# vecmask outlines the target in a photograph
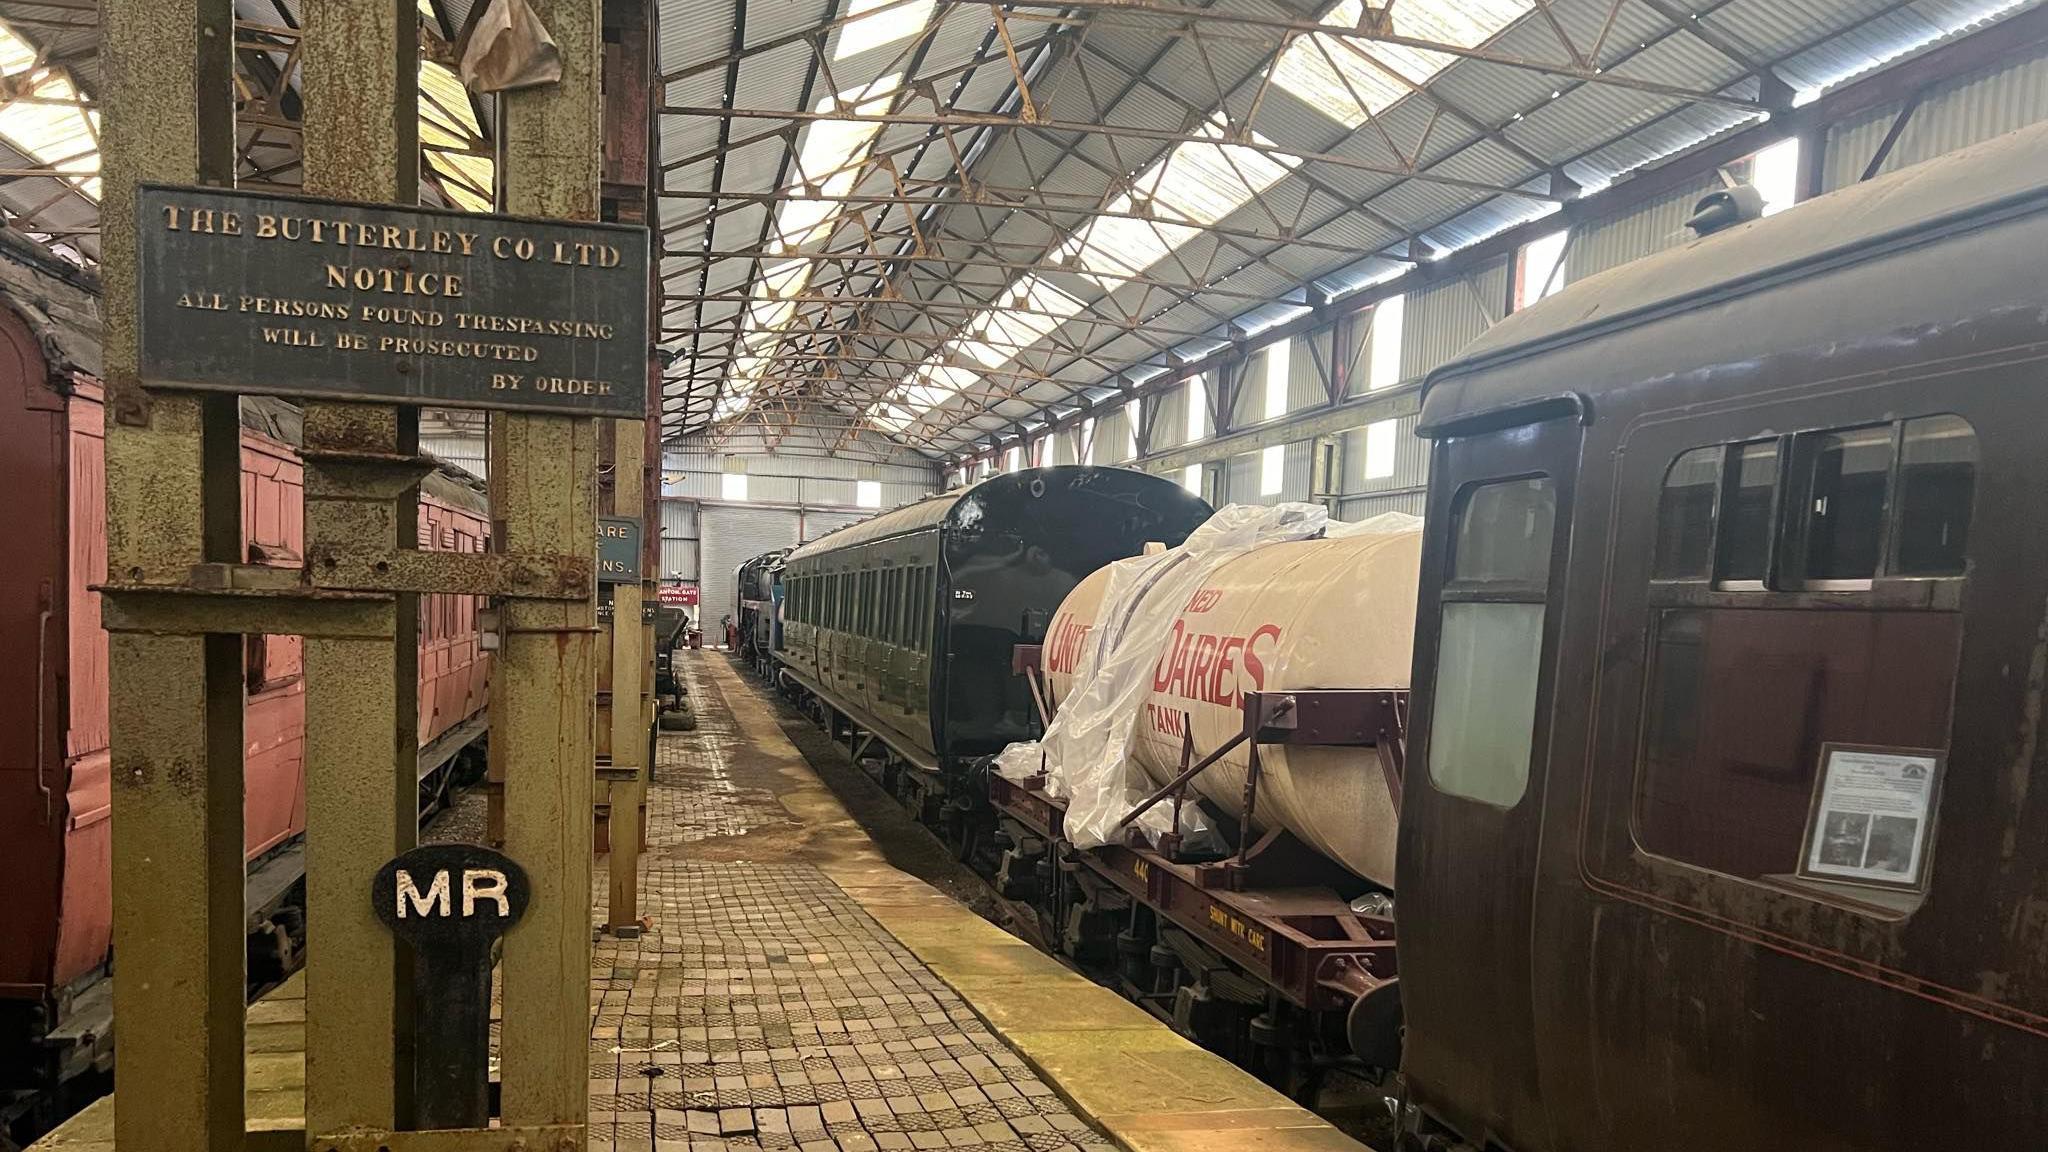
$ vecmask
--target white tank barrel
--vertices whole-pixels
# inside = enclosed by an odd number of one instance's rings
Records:
[[[1242,729],[1241,693],[1251,690],[1407,688],[1410,676],[1421,539],[1419,521],[1395,530],[1266,545],[1221,564],[1174,615],[1131,739],[1133,758],[1150,778],[1162,786],[1179,772],[1183,724],[1192,724],[1196,758],[1207,754]],[[1378,885],[1391,886],[1394,875],[1396,813],[1374,748],[1267,746],[1261,748],[1262,775],[1254,818],[1260,830],[1277,824],[1315,850]],[[1062,603],[1049,626],[1041,661],[1056,701],[1067,697],[1100,612],[1111,574],[1103,568],[1078,584]],[[1240,817],[1250,749],[1242,744],[1195,780],[1201,794],[1233,818]]]

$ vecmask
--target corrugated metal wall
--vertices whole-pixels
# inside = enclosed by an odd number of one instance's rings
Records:
[[[1102,464],[1121,463],[1131,460],[1130,443],[1131,415],[1127,408],[1120,407],[1098,417],[1095,434],[1095,459]]]
[[[480,479],[488,479],[488,442],[486,437],[469,434],[428,435],[423,433],[419,443],[423,452],[461,468]]]
[[[1222,463],[1222,486],[1219,493],[1224,503],[1265,504],[1273,502],[1274,498],[1261,496],[1260,489],[1262,472],[1261,453],[1236,454]]]
[[[796,511],[737,507],[706,507],[701,510],[701,621],[710,635],[726,615],[736,613],[736,569],[744,561],[763,552],[799,544],[799,515]]]
[[[1335,516],[1338,520],[1355,523],[1386,512],[1399,512],[1416,516],[1423,516],[1426,504],[1426,493],[1418,491],[1386,494],[1347,497],[1339,501]]]
[[[1163,395],[1146,399],[1145,404],[1158,406],[1158,414],[1152,421],[1152,441],[1148,448],[1153,452],[1187,443],[1186,427],[1189,392],[1188,384],[1184,383],[1171,388]]]
[[[1926,160],[2048,118],[2048,52],[2025,58],[1983,73],[1931,88],[1910,118],[1880,170],[1880,174]],[[1901,107],[1895,104],[1840,125],[1830,133],[1824,168],[1827,188],[1839,188],[1858,181],[1887,134]]]
[[[907,458],[894,461],[806,454],[787,455],[723,450],[743,442],[720,443],[699,435],[674,444],[664,454],[663,578],[699,581],[703,607],[701,618],[712,628],[731,607],[733,569],[745,559],[776,547],[789,547],[884,510],[916,501],[941,489],[938,466]],[[726,503],[724,476],[745,474],[746,503]],[[862,506],[859,499],[863,480],[879,486],[879,505]]]
[[[1507,296],[1508,259],[1500,257],[1473,274],[1424,288],[1409,295],[1406,303],[1402,340],[1402,380],[1415,379],[1453,358],[1460,350],[1501,318]]]
[[[1386,314],[1380,307],[1376,306],[1351,326],[1351,338],[1347,348],[1337,350],[1343,354],[1350,395],[1362,395],[1371,389],[1372,348],[1375,338],[1381,331],[1382,317]]]
[[[868,512],[855,513],[839,512],[809,512],[802,515],[800,528],[803,541],[809,542],[836,530],[864,520],[876,513]]]
[[[1313,407],[1327,402],[1328,396],[1323,373],[1334,370],[1331,358],[1331,332],[1325,330],[1291,340],[1286,402],[1286,411],[1293,412]]]
[[[683,501],[664,500],[661,505],[661,579],[695,583],[699,578],[699,514],[696,504]]]
[[[663,491],[666,496],[712,501],[723,500],[723,477],[730,472],[747,474],[747,501],[842,509],[859,509],[858,486],[862,479],[880,484],[880,510],[912,502],[942,489],[937,465],[913,463],[887,464],[856,459],[722,452],[704,437],[688,438],[667,450],[664,459]]]

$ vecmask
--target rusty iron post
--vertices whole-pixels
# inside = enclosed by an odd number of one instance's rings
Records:
[[[411,1096],[411,956],[384,931],[365,897],[379,867],[417,841],[417,596],[401,591],[390,597],[389,638],[308,637],[305,641],[307,864],[306,1124],[308,1133],[394,1128],[407,1118]],[[305,191],[372,203],[418,203],[417,9],[406,0],[308,4],[301,56]],[[426,467],[417,460],[417,408],[322,401],[304,406],[304,533],[308,554],[358,553],[371,561],[417,544],[417,484]]]
[[[642,810],[646,789],[646,736],[641,699],[642,664],[641,583],[637,581],[612,584],[610,735],[612,773],[607,782],[610,805],[610,842],[607,926],[613,935],[628,938],[638,936],[637,883],[642,833]],[[615,507],[626,513],[637,512],[641,506],[640,489],[641,422],[619,420],[613,476]]]
[[[616,936],[631,937],[639,935],[638,868],[644,832],[648,739],[651,726],[651,625],[641,623],[642,606],[653,602],[643,582],[655,574],[645,557],[647,540],[659,531],[644,499],[647,420],[615,420],[603,441],[603,468],[610,482],[599,494],[604,513],[641,520],[641,582],[612,585],[613,608],[609,634],[609,691],[600,713],[601,735],[607,736],[610,769],[605,783],[610,859],[606,928]],[[607,220],[647,223],[653,67],[649,3],[645,0],[603,0],[605,99],[602,207]],[[650,301],[658,299],[658,268],[651,268]],[[658,391],[649,393],[650,404],[658,405]]]
[[[504,937],[501,1103],[505,1125],[582,1125],[587,1123],[591,846],[595,597],[575,600],[503,599],[503,645],[494,671],[492,740],[502,754],[505,848],[526,870],[533,889],[532,905],[521,923]],[[500,95],[501,195],[506,211],[575,221],[598,219],[601,121],[599,0],[534,0],[533,8],[559,45],[563,74],[558,84]],[[591,418],[502,413],[492,419],[489,472],[500,551],[592,553],[595,545],[596,434]]]
[[[111,639],[109,683],[113,803],[114,946],[122,960],[113,995],[124,1029],[116,1064],[127,1106],[116,1116],[116,1135],[131,1147],[183,1152],[240,1150],[243,1139],[243,929],[241,637],[200,628],[119,629]],[[147,392],[137,377],[135,187],[144,180],[231,184],[234,172],[232,60],[234,6],[227,0],[137,0],[103,12],[101,55],[107,112],[102,138],[105,343],[108,581],[136,588],[183,589],[195,564],[239,561],[239,466],[222,473],[217,463],[239,457],[239,414],[235,402]],[[108,605],[118,620],[123,603],[114,595]]]

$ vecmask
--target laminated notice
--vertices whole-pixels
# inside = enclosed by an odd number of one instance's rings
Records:
[[[1944,758],[1940,751],[1834,744],[1824,744],[1799,874],[1810,878],[1894,886],[1917,886],[1923,873],[1931,837],[1931,821]]]

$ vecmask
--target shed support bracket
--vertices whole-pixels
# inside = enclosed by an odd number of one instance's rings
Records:
[[[588,556],[539,553],[471,553],[413,550],[355,552],[332,546],[311,547],[306,566],[313,587],[363,591],[479,594],[537,599],[584,600],[592,594],[595,560]]]

